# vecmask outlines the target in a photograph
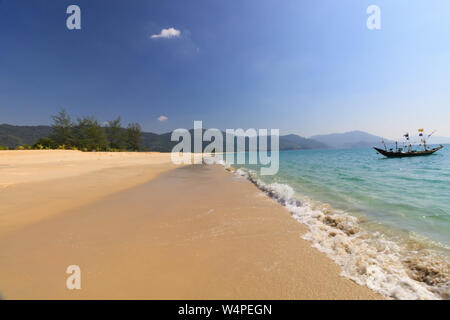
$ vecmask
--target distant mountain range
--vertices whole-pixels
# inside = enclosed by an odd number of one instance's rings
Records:
[[[382,137],[377,136],[361,131],[351,131],[351,132],[322,135],[317,135],[307,138],[292,134],[280,136],[279,146],[281,150],[296,150],[338,148],[336,149],[352,148],[364,148],[381,145]],[[40,138],[49,136],[52,130],[51,126],[17,126],[5,124],[0,124],[0,146],[5,146],[10,148],[14,148],[25,145],[32,145]],[[170,140],[172,133],[157,134],[148,132],[144,132],[142,136],[142,146],[149,151],[170,152],[177,143]],[[435,144],[444,143],[450,143],[450,138],[438,137],[432,137],[429,142]],[[386,144],[394,143],[391,140],[385,139]],[[209,145],[209,142],[204,142],[203,146]]]
[[[312,140],[318,141],[332,148],[342,149],[353,148],[365,148],[370,147],[377,146],[381,145],[382,137],[377,136],[361,131],[350,131],[352,132],[330,134],[324,135],[316,135],[311,137]],[[385,143],[388,144],[392,143],[393,141],[384,138]]]
[[[51,134],[52,128],[49,126],[17,126],[5,124],[0,124],[0,146],[4,146],[10,148],[15,148],[19,146],[32,145],[41,137],[47,137]],[[178,142],[171,141],[171,133],[158,134],[147,132],[143,132],[142,139],[142,146],[149,151],[170,152],[172,149]],[[330,148],[328,146],[320,142],[310,139],[304,138],[297,135],[280,136],[280,150],[291,150],[314,149]],[[203,147],[209,144],[211,142],[204,142]]]
[[[291,135],[280,136],[280,150],[288,150],[311,149],[325,149],[330,147],[328,145],[314,139],[310,139],[302,137],[298,135],[290,134]]]

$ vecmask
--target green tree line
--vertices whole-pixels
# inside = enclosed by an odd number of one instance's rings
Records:
[[[52,132],[49,137],[41,138],[32,146],[36,149],[75,149],[83,151],[138,151],[142,150],[141,142],[142,140],[142,132],[139,123],[130,123],[125,129],[122,125],[120,117],[107,122],[104,127],[93,117],[80,117],[74,122],[64,108],[56,115],[52,116]]]

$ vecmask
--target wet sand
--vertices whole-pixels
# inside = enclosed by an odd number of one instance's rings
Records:
[[[101,198],[15,229],[0,235],[0,294],[7,299],[280,299],[376,299],[381,297],[341,276],[339,266],[299,237],[306,232],[306,227],[296,222],[284,208],[263,194],[246,179],[237,177],[218,166],[187,166],[160,173],[147,182]],[[70,265],[80,265],[82,290],[66,290],[66,268]],[[73,198],[66,194],[67,202]],[[104,175],[109,175],[111,171],[104,171]]]

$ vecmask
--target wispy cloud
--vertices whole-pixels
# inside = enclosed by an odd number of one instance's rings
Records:
[[[156,119],[161,122],[167,121],[168,119],[168,117],[163,115],[160,116]]]
[[[167,39],[172,38],[176,38],[180,37],[181,33],[180,30],[173,28],[172,27],[167,29],[162,29],[160,33],[159,34],[155,34],[151,36],[152,39],[165,38]]]

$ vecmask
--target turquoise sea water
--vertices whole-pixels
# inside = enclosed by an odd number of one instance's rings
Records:
[[[263,177],[264,181],[287,183],[300,193],[330,204],[334,207],[356,215],[363,215],[372,220],[401,231],[412,232],[436,241],[450,248],[450,150],[448,146],[434,155],[423,157],[388,159],[378,154],[372,149],[326,150],[289,151],[280,153],[280,166],[279,173],[273,177]]]
[[[310,219],[321,205],[327,206],[325,215],[319,214],[319,219],[327,224],[327,228],[331,226],[345,231],[349,237],[340,240],[351,241],[350,251],[357,251],[354,246],[361,245],[368,245],[369,241],[357,242],[362,237],[373,237],[371,245],[380,246],[375,241],[381,239],[391,247],[388,251],[382,249],[380,254],[395,255],[399,259],[388,262],[405,266],[404,273],[432,291],[438,286],[441,297],[448,298],[449,289],[450,225],[450,145],[430,156],[392,159],[385,158],[371,149],[319,150],[281,151],[279,172],[274,176],[259,176],[258,166],[245,165],[235,167],[242,168],[263,186],[261,190],[279,192],[278,199],[285,200],[295,200],[302,203],[298,208],[289,207],[298,220],[311,226],[311,232],[315,231],[319,232],[320,226],[314,226]],[[310,238],[318,248],[332,256],[339,255],[335,238],[330,244],[318,236],[311,234]],[[395,294],[395,283],[387,289],[379,291],[388,296],[410,298],[420,298],[427,297]],[[358,224],[357,230],[364,230],[364,236],[357,237],[346,229],[355,220]],[[434,272],[439,275],[438,281],[430,280],[426,275]],[[348,262],[342,256],[336,257],[340,264],[348,267]],[[436,263],[432,266],[425,265],[427,259]],[[341,216],[347,219],[340,226]],[[334,237],[335,231],[326,231]],[[392,249],[400,243],[402,248]],[[348,269],[349,277],[354,270]],[[346,258],[355,259],[354,254]],[[334,217],[331,221],[326,215]],[[429,267],[434,269],[421,270]],[[353,278],[359,278],[354,273]]]

